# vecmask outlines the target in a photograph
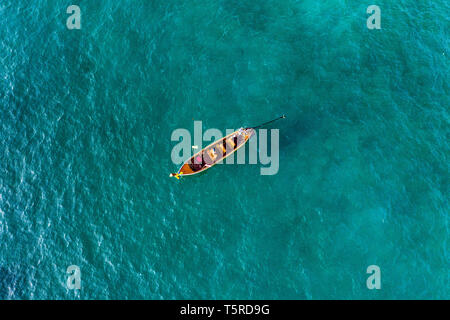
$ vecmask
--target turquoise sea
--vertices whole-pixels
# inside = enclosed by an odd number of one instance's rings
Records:
[[[450,299],[449,209],[450,181],[449,57],[450,3],[443,0],[410,0],[363,2],[354,0],[215,0],[115,1],[0,0],[0,299]],[[278,175],[260,176],[261,165],[218,165],[203,175],[176,180],[167,176],[179,168],[171,160],[171,133],[180,127],[193,131],[193,120],[202,120],[204,128],[233,129],[266,121],[285,113],[287,118],[269,127],[280,129],[280,163]],[[66,8],[73,3],[81,8],[81,30],[68,30]],[[381,290],[368,290],[366,268],[375,264],[381,269]],[[369,30],[366,25],[368,5],[381,7],[381,30]],[[76,264],[81,270],[81,290],[68,290],[66,269]]]

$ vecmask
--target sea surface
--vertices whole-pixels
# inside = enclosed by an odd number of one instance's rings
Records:
[[[449,2],[442,0],[409,0],[365,2],[353,0],[213,0],[115,1],[0,0],[0,299],[450,299],[449,208],[450,183]],[[172,132],[181,127],[193,132],[194,119],[203,123],[203,128],[232,129],[261,123],[283,114],[288,117],[267,128],[279,128],[279,172],[274,175],[260,175],[262,164],[220,165],[201,175],[177,180],[168,176],[180,166],[171,161]],[[66,8],[73,3],[81,8],[81,30],[68,30]],[[381,30],[369,30],[366,25],[368,5],[381,7]],[[81,272],[81,290],[67,288],[67,267],[77,265]],[[366,283],[370,264],[381,269],[381,289],[368,290]]]

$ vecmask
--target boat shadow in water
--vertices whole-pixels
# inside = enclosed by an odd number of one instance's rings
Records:
[[[320,120],[316,114],[309,114],[305,115],[302,115],[295,118],[289,117],[287,123],[283,124],[280,130],[280,150],[288,150],[288,147],[302,142],[302,140],[309,138],[313,133],[319,131],[321,127]]]

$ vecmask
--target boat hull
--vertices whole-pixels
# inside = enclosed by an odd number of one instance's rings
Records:
[[[195,154],[183,163],[177,174],[181,176],[197,174],[203,172],[224,160],[235,152],[240,148],[255,134],[254,128],[240,129],[212,143]]]

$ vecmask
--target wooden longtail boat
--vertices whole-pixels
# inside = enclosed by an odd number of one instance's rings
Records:
[[[171,173],[169,177],[174,177],[178,179],[182,176],[194,175],[204,171],[210,168],[221,161],[231,155],[244,145],[252,136],[256,134],[256,129],[262,126],[270,123],[285,117],[284,115],[280,117],[258,126],[257,127],[241,128],[234,132],[212,143],[195,154],[183,163],[177,173]]]

